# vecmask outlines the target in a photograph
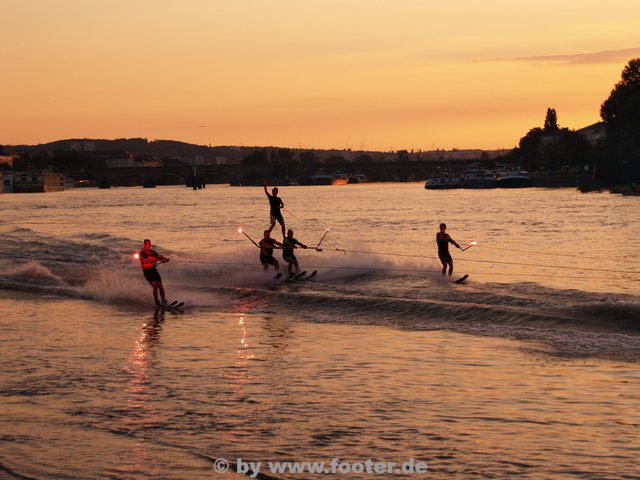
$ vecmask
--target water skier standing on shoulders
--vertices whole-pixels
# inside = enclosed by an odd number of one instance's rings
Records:
[[[273,251],[276,246],[282,247],[282,243],[270,238],[270,230],[265,230],[264,233],[263,239],[260,240],[259,244],[260,250],[260,260],[264,268],[264,271],[267,271],[269,265],[273,265],[276,271],[279,271],[279,265],[277,259],[273,255]]]
[[[272,190],[272,194],[268,193],[266,184],[264,186],[264,191],[268,198],[270,206],[270,226],[269,231],[270,233],[275,226],[276,220],[280,223],[282,231],[283,239],[285,236],[285,223],[281,212],[281,208],[284,208],[284,204],[282,200],[278,195],[278,188],[274,187]]]
[[[449,269],[448,275],[452,275],[453,271],[453,262],[448,245],[450,243],[460,249],[462,248],[446,233],[446,224],[441,223],[439,227],[441,231],[436,234],[436,238],[438,249],[438,256],[443,266],[442,271],[442,275],[445,275],[448,265]]]
[[[157,253],[155,250],[151,249],[151,243],[149,239],[145,239],[143,243],[143,248],[139,253],[139,257],[145,278],[150,283],[153,288],[153,296],[156,304],[161,305],[158,299],[158,291],[162,300],[162,304],[166,303],[165,293],[160,275],[156,267],[160,263],[165,263],[169,261],[169,259]]]
[[[292,270],[294,267],[297,274],[300,270],[300,268],[297,259],[294,253],[294,249],[297,245],[305,249],[309,247],[303,244],[293,237],[294,233],[292,229],[287,230],[287,235],[284,239],[282,244],[283,248],[283,258],[288,264],[288,272],[291,276]]]

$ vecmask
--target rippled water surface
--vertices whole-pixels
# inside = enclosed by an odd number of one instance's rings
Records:
[[[294,282],[275,281],[258,267],[256,249],[237,227],[257,241],[269,218],[262,189],[213,187],[197,192],[183,188],[83,190],[46,194],[0,196],[0,305],[0,478],[226,478],[212,469],[215,459],[256,461],[378,461],[403,463],[410,458],[428,463],[426,478],[638,478],[637,457],[640,452],[639,373],[640,202],[635,198],[540,189],[432,192],[418,184],[372,185],[336,187],[281,187],[286,219],[299,240],[314,247],[329,227],[322,251],[297,251],[303,269],[319,271],[314,279]],[[149,288],[131,257],[145,237],[172,262],[160,267],[169,297],[185,301],[183,312],[155,312]],[[468,283],[459,286],[440,276],[433,237],[442,221],[459,244],[479,243],[465,252],[453,250],[456,274],[470,273]],[[261,473],[278,478],[324,478],[328,475],[272,474],[264,467]],[[340,478],[385,478],[389,476],[351,474]]]

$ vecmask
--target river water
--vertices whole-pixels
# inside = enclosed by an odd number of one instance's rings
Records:
[[[640,198],[602,194],[581,194],[572,189],[546,189],[426,191],[420,183],[351,185],[336,187],[280,187],[286,222],[301,242],[314,247],[328,230],[320,250],[296,250],[302,269],[319,273],[309,280],[277,281],[259,265],[257,249],[238,228],[257,241],[268,224],[268,203],[262,189],[212,186],[196,191],[179,187],[90,190],[0,196],[0,478],[228,478],[246,462],[262,462],[261,478],[638,478],[637,458],[640,451],[640,253]],[[273,473],[265,466],[268,461],[330,462],[337,457],[340,462],[424,462],[428,473]],[[186,302],[181,312],[157,312],[150,291],[133,256],[146,237],[170,262],[159,267],[169,299]],[[454,276],[441,276],[434,237],[442,221],[459,244],[478,243],[463,252],[453,248]],[[213,469],[218,458],[230,462],[227,475]],[[470,274],[466,284],[452,283],[463,274]]]

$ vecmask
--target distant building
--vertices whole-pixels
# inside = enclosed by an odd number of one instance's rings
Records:
[[[606,130],[604,122],[598,122],[583,128],[577,130],[576,132],[582,134],[587,140],[591,145],[596,145],[602,142],[606,137]]]
[[[90,151],[83,152],[83,156],[87,157],[91,165],[95,167],[103,166],[107,168],[117,168],[134,167],[138,166],[132,154],[121,148],[120,150]]]

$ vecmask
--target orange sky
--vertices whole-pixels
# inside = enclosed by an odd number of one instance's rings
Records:
[[[3,67],[0,76],[0,144],[42,143],[65,138],[107,138],[140,137],[217,145],[267,145],[312,148],[343,148],[379,150],[450,148],[512,148],[531,127],[542,126],[548,106],[556,109],[560,126],[576,129],[598,121],[600,104],[606,99],[629,59],[640,56],[640,1],[515,1],[500,0],[435,2],[430,0],[235,0],[0,0],[0,63]]]

